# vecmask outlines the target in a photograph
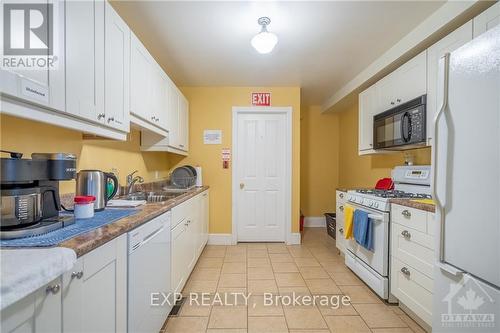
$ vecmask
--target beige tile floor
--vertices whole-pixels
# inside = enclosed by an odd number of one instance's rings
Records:
[[[324,228],[306,228],[303,234],[302,244],[290,246],[274,243],[245,243],[232,246],[206,246],[182,293],[209,293],[211,298],[217,295],[230,295],[229,301],[232,305],[211,304],[207,306],[185,303],[177,316],[168,318],[161,333],[279,333],[283,332],[298,333],[347,333],[351,332],[400,333],[425,332],[397,306],[385,304],[344,265],[343,258],[338,253],[335,247],[335,241],[328,236]],[[320,304],[295,306],[283,304],[264,306],[263,294],[290,295],[294,292],[298,295],[348,295],[352,303],[338,308]],[[247,303],[242,296],[234,300],[232,297],[234,292],[252,294]]]

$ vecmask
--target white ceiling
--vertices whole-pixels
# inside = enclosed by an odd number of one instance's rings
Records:
[[[305,104],[320,104],[365,68],[444,3],[435,1],[397,1],[381,2],[377,1],[279,2],[242,2],[140,1],[117,1],[112,4],[176,84],[180,86],[302,86],[302,99]],[[267,55],[258,54],[250,45],[250,39],[260,30],[256,22],[260,16],[269,16],[272,21],[268,29],[278,35],[279,41],[274,51]]]

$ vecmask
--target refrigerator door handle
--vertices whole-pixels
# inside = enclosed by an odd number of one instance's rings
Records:
[[[442,198],[439,197],[437,191],[438,150],[439,141],[438,132],[438,123],[441,117],[449,107],[448,95],[449,91],[449,75],[450,53],[447,53],[443,56],[444,60],[443,102],[441,107],[434,119],[434,142],[433,147],[432,176],[432,196],[435,202],[436,208],[436,218],[440,228],[439,233],[438,259],[437,266],[442,269],[453,275],[458,275],[464,272],[445,262],[444,252],[445,222],[442,212]]]

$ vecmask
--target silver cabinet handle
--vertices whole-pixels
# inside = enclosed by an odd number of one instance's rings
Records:
[[[395,102],[391,101],[391,105],[395,105]]]
[[[53,285],[47,286],[46,291],[48,293],[56,294],[58,293],[60,289],[60,285],[58,284]]]
[[[111,117],[107,119],[107,121],[108,123],[112,121],[114,121],[114,117]]]
[[[411,235],[409,231],[405,230],[401,232],[401,234],[404,238],[409,239],[411,238]]]
[[[184,145],[183,144],[179,144],[179,147],[184,147]]]
[[[206,197],[207,195],[207,193],[205,193],[204,192],[203,197]]]
[[[398,98],[397,101],[399,104],[401,101],[401,99]]]
[[[401,214],[405,217],[408,218],[412,217],[411,216],[411,215],[410,211],[409,211],[405,209],[406,210],[403,210]]]
[[[339,233],[343,234],[344,233],[344,229],[342,228],[340,228],[339,231]]]
[[[101,113],[97,115],[97,119],[100,120],[100,119],[105,117],[105,113]]]
[[[342,193],[340,193],[339,196],[340,198],[344,198],[344,194]]]
[[[339,210],[342,211],[344,211],[344,206],[339,206]]]
[[[81,279],[83,276],[83,271],[75,272],[75,271],[71,273],[71,277],[72,279],[74,278]]]
[[[410,276],[410,272],[408,268],[406,267],[402,267],[401,270],[401,272],[405,275],[409,277]]]

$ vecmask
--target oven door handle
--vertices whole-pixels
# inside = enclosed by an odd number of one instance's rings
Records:
[[[370,214],[368,214],[368,218],[373,220],[377,220],[382,221],[384,220],[384,217],[380,215]]]

